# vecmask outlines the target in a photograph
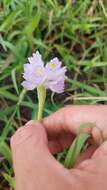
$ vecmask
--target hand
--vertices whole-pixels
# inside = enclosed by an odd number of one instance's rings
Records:
[[[16,180],[16,190],[53,190],[90,190],[106,190],[107,186],[107,182],[106,178],[107,174],[107,126],[107,106],[99,106],[72,106],[66,107],[53,114],[53,115],[46,118],[41,123],[32,121],[28,122],[24,127],[20,128],[12,138],[11,141],[12,150],[14,167]],[[96,127],[87,131],[92,134],[94,141],[99,145],[98,149],[95,145],[90,146],[90,147],[86,152],[81,155],[78,161],[73,169],[69,170],[65,168],[57,161],[55,159],[51,154],[63,150],[64,147],[68,147],[71,143],[77,133],[79,128],[82,123],[86,123],[89,122],[96,124]],[[102,136],[105,141],[103,144],[101,144]]]

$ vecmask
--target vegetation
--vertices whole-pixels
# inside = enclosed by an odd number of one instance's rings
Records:
[[[66,104],[94,104],[99,103],[106,104],[107,100],[107,1],[101,0],[22,0],[1,0],[0,3],[0,189],[6,189],[6,186],[14,186],[11,152],[9,145],[11,135],[21,126],[35,115],[37,110],[37,106],[36,104],[37,100],[35,92],[26,92],[21,85],[23,69],[23,64],[27,62],[27,57],[31,55],[35,50],[39,50],[43,56],[44,60],[48,60],[57,55],[67,67],[68,75],[67,83],[65,92],[59,96],[57,93],[54,97],[52,93],[50,101],[50,91],[49,94],[49,99],[47,96],[45,115],[51,114],[54,111]]]

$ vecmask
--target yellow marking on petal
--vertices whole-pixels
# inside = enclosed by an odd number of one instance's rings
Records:
[[[55,69],[57,66],[57,64],[55,63],[51,63],[50,66],[50,68]]]
[[[37,70],[37,74],[41,76],[43,75],[44,71],[44,69],[42,68],[38,68]]]

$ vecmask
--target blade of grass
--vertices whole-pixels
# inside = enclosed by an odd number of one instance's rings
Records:
[[[11,73],[13,84],[15,89],[17,93],[17,95],[19,95],[18,84],[17,86],[16,75],[16,69],[13,69]]]
[[[9,147],[3,140],[2,142],[0,138],[0,152],[8,162],[11,166],[12,165],[12,161],[11,152]]]
[[[88,134],[84,133],[80,133],[73,142],[71,146],[68,151],[67,155],[65,159],[64,166],[69,169],[73,167],[75,164],[79,156],[84,145],[86,141],[90,136]]]
[[[2,174],[5,179],[14,190],[15,188],[15,178],[11,177],[10,175],[6,173],[2,173]]]
[[[80,88],[85,90],[91,93],[91,94],[103,96],[107,96],[107,93],[97,88],[89,86],[89,85],[82,83],[84,82],[75,81],[77,80],[67,79],[67,81],[73,85],[75,85]]]

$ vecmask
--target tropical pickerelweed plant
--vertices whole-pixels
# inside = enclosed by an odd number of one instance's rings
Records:
[[[24,69],[23,78],[26,79],[22,82],[22,86],[27,90],[35,90],[33,89],[37,88],[38,102],[38,111],[37,118],[34,119],[41,120],[43,116],[44,107],[45,105],[46,95],[46,90],[49,89],[54,92],[59,93],[65,92],[64,91],[65,83],[65,79],[67,78],[66,74],[67,68],[62,66],[62,62],[56,57],[51,60],[45,64],[44,63],[40,54],[37,50],[35,54],[34,52],[31,58],[30,56],[28,59],[29,63],[25,64],[24,65]],[[66,168],[70,168],[73,167],[78,157],[85,142],[89,136],[89,135],[82,132],[83,133],[79,133],[78,136],[77,136],[69,149],[65,158],[64,164]]]

